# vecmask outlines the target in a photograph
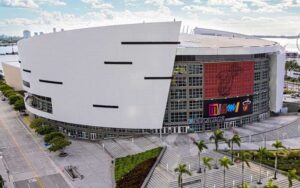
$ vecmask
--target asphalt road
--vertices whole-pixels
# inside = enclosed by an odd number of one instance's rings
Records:
[[[68,188],[70,187],[63,177],[61,172],[50,158],[46,154],[45,148],[34,140],[32,135],[19,120],[15,111],[8,105],[6,101],[0,101],[0,146],[1,150],[2,160],[9,172],[9,181],[13,183],[16,188]]]

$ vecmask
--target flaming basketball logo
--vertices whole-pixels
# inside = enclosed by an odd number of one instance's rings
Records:
[[[242,104],[243,106],[242,107],[244,112],[247,112],[249,110],[251,102],[252,101],[248,98],[245,102],[244,100]]]
[[[225,97],[225,96],[229,96],[230,94],[233,83],[235,77],[242,73],[243,71],[242,67],[238,65],[232,64],[229,69],[224,71],[220,71],[217,76],[218,80],[219,78],[218,91],[219,95]]]

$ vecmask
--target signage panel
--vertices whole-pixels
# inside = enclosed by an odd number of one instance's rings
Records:
[[[231,98],[237,96],[253,95],[254,75],[254,66],[255,62],[251,61],[246,61],[242,62],[234,62],[212,63],[208,63],[204,64],[204,99],[208,99],[225,98],[223,97]]]
[[[252,96],[247,96],[232,98],[225,99],[207,100],[204,101],[204,117],[207,118],[222,116],[225,116],[225,118],[229,118],[252,114],[253,110],[252,108],[253,104],[253,96],[251,95]]]

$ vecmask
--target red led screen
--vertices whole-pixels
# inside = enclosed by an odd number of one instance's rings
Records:
[[[251,95],[253,94],[254,76],[254,62],[228,62],[224,63],[210,63],[204,64],[204,99],[220,98],[229,97],[234,97],[238,96]]]

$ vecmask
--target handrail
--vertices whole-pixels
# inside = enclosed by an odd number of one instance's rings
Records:
[[[141,188],[145,188],[148,184],[154,172],[154,171],[160,162],[167,148],[167,146],[163,146],[162,150],[161,150],[160,154],[157,158],[156,161],[152,167],[150,171],[144,181],[141,187]]]

